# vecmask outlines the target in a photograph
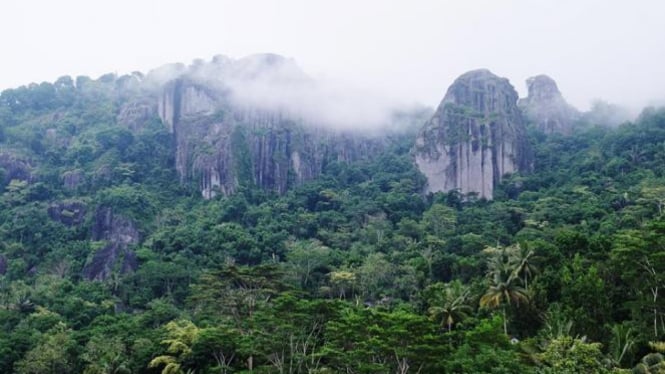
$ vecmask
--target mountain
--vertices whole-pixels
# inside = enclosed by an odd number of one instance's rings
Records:
[[[535,125],[536,128],[546,134],[550,134],[557,133],[569,136],[572,132],[574,123],[580,119],[581,113],[567,103],[560,92],[556,83],[553,79],[548,76],[543,74],[529,78],[526,82],[528,90],[528,97],[519,100],[518,105],[524,113],[527,120]]]
[[[635,121],[616,124],[622,111],[610,104],[601,104],[575,122],[538,121],[562,98],[551,82],[535,87],[521,103],[509,81],[483,69],[466,73],[453,82],[436,112],[423,108],[389,111],[386,116],[360,116],[287,59],[276,55],[259,55],[237,60],[216,56],[212,61],[165,65],[146,74],[63,77],[52,83],[30,84],[0,93],[0,373],[156,373],[163,372],[350,373],[622,373],[663,369],[658,353],[665,331],[662,322],[665,300],[659,294],[665,271],[665,108],[646,108]],[[363,107],[369,101],[356,96],[355,105]]]
[[[526,138],[526,129],[522,114],[517,105],[518,94],[507,79],[499,77],[485,69],[468,72],[457,78],[451,86],[431,119],[425,124],[417,138],[414,150],[416,163],[421,172],[428,178],[427,192],[458,190],[463,194],[476,193],[481,197],[491,199],[495,188],[506,173],[523,172],[530,170],[533,160],[530,154],[530,147]]]

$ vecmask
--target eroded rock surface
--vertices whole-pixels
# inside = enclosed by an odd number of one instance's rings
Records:
[[[459,77],[449,88],[443,100],[432,117],[425,125],[418,136],[414,150],[417,167],[428,179],[427,192],[458,190],[463,194],[476,193],[481,197],[491,199],[495,187],[505,174],[529,170],[532,162],[525,134],[525,127],[521,112],[517,106],[518,94],[507,79],[499,77],[487,70],[482,69],[468,72]]]
[[[29,182],[32,178],[31,169],[29,162],[9,152],[0,151],[0,168],[4,169],[3,175],[5,184],[12,180],[20,180]]]
[[[547,75],[539,75],[527,79],[528,96],[520,100],[518,105],[522,109],[527,120],[534,124],[537,128],[547,134],[557,133],[567,135],[571,133],[573,128],[574,122],[580,118],[580,114],[576,109],[566,102],[559,90],[555,81]]]
[[[84,221],[87,208],[85,203],[78,201],[65,201],[67,202],[52,203],[47,210],[50,218],[63,224],[69,226],[80,226]]]
[[[258,55],[235,61],[218,56],[209,64],[200,62],[187,70],[177,69],[176,77],[164,84],[158,103],[158,115],[175,137],[175,166],[182,183],[197,183],[203,198],[211,198],[218,194],[229,195],[242,186],[253,185],[282,195],[290,187],[318,177],[327,163],[337,161],[348,162],[367,158],[378,153],[385,146],[385,137],[332,130],[307,121],[279,107],[257,107],[263,105],[243,97],[250,89],[252,94],[260,90],[247,87],[286,83],[307,84],[307,78],[292,61],[276,55]],[[270,104],[276,102],[272,92],[263,99]]]
[[[96,212],[94,224],[92,230],[92,240],[105,242],[106,244],[94,254],[92,258],[86,266],[83,271],[85,278],[89,280],[103,280],[109,277],[114,270],[118,270],[122,273],[133,271],[137,268],[138,264],[135,254],[131,246],[139,243],[140,237],[138,229],[133,221],[126,217],[114,213],[112,208],[108,207],[99,207]]]

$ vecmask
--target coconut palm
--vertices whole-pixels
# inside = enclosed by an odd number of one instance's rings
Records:
[[[506,248],[489,248],[484,251],[491,256],[488,259],[488,272],[489,288],[481,298],[480,303],[481,307],[493,308],[502,307],[504,327],[504,332],[507,336],[507,307],[522,302],[528,302],[528,296],[526,290],[522,285],[522,281],[518,275],[519,264],[514,262],[514,256],[510,256]]]
[[[540,259],[536,255],[534,250],[527,247],[516,244],[516,245],[509,247],[509,256],[511,257],[510,262],[514,266],[517,273],[521,278],[525,289],[528,289],[528,280],[534,276],[538,271],[536,264]]]
[[[438,293],[436,298],[433,302],[433,305],[428,310],[430,317],[435,320],[440,322],[441,326],[446,326],[448,331],[450,332],[454,324],[459,322],[468,316],[472,309],[468,303],[470,292],[468,288],[458,281],[454,281],[445,285],[442,291]]]

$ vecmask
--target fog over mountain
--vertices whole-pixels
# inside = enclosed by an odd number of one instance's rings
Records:
[[[419,102],[434,108],[456,76],[473,69],[486,68],[510,80],[522,97],[526,96],[526,78],[545,73],[555,79],[568,102],[581,110],[588,110],[596,99],[625,106],[635,115],[644,106],[665,102],[665,69],[662,63],[665,32],[660,19],[665,10],[662,1],[640,0],[627,3],[592,0],[584,1],[535,2],[518,0],[504,2],[482,1],[416,1],[310,2],[302,0],[275,2],[256,1],[197,1],[186,7],[177,1],[149,2],[89,2],[67,0],[55,3],[37,0],[7,2],[0,16],[0,33],[11,37],[4,38],[0,89],[15,87],[31,82],[52,81],[65,74],[80,74],[95,77],[108,72],[147,71],[166,62],[187,62],[221,53],[235,59],[258,53],[275,53],[295,59],[307,74],[328,84],[313,97],[333,97],[335,116],[343,116],[350,106],[364,108],[361,117],[376,119],[378,109],[386,102]],[[262,100],[265,92],[258,91],[253,98]],[[380,97],[364,102],[371,94]]]
[[[177,79],[186,79],[217,92],[218,96],[223,94],[225,105],[280,114],[309,124],[340,130],[385,130],[389,126],[400,126],[394,122],[394,116],[402,112],[416,110],[421,107],[413,103],[407,103],[389,95],[366,87],[357,86],[349,82],[340,82],[322,78],[313,78],[303,71],[294,59],[268,53],[251,55],[236,59],[221,55],[215,55],[211,60],[195,59],[191,65],[180,64],[167,64],[148,72],[143,82],[144,86],[151,89],[160,89],[162,85]]]

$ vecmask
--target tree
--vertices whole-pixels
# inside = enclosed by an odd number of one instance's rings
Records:
[[[438,204],[434,203],[428,210],[423,213],[422,222],[426,230],[437,238],[444,239],[449,236],[454,232],[457,222],[457,215],[455,210],[442,204]]]
[[[431,305],[428,310],[428,313],[432,319],[439,322],[441,326],[446,326],[449,333],[453,325],[468,317],[472,310],[471,306],[468,304],[469,300],[470,292],[468,288],[458,281],[454,281],[446,284],[437,283],[428,287],[425,293],[431,295],[427,303]]]
[[[514,257],[510,255],[510,251],[505,248],[500,247],[496,248],[491,247],[484,250],[488,257],[488,271],[487,275],[489,287],[485,293],[480,299],[480,307],[494,308],[501,307],[504,321],[504,332],[507,336],[507,308],[512,305],[530,301],[526,289],[522,287],[520,279],[518,275],[519,264],[514,264]]]
[[[286,268],[289,273],[296,281],[299,286],[303,289],[309,289],[314,281],[314,274],[322,267],[328,266],[331,260],[331,249],[314,240],[305,242],[294,242],[288,247]]]
[[[197,337],[192,346],[192,354],[193,360],[203,366],[205,362],[209,361],[211,357],[214,359],[215,365],[214,370],[218,370],[220,373],[224,374],[232,370],[232,365],[238,353],[241,335],[235,328],[221,324],[220,325],[201,329]]]
[[[534,250],[516,243],[513,250],[508,253],[512,257],[510,260],[516,267],[515,271],[522,279],[525,289],[528,289],[528,284],[529,278],[532,278],[538,271],[536,264],[540,259],[536,254]]]
[[[94,335],[85,346],[85,350],[81,356],[82,360],[88,363],[84,370],[83,374],[128,374],[131,372],[127,365],[127,356],[126,347],[119,337],[112,337],[100,335]]]
[[[15,364],[15,370],[17,374],[31,374],[72,373],[74,369],[72,350],[75,345],[71,330],[64,323],[60,322],[42,336],[36,346],[27,352],[24,357]]]
[[[632,296],[638,298],[639,306],[646,304],[651,311],[651,319],[654,337],[658,337],[663,328],[659,328],[659,320],[661,316],[661,285],[664,279],[663,274],[665,267],[665,244],[661,239],[665,224],[651,223],[644,231],[636,230],[625,230],[615,235],[611,257],[620,275],[634,290]]]
[[[155,368],[163,366],[161,374],[180,374],[184,373],[192,354],[192,345],[200,333],[200,329],[190,321],[186,320],[170,321],[165,327],[167,338],[161,341],[162,344],[167,346],[166,350],[167,354],[158,356],[151,360],[147,367],[151,368]],[[192,372],[192,370],[188,370],[187,373]]]
[[[336,372],[357,373],[430,373],[442,372],[443,359],[449,351],[448,344],[443,344],[442,335],[437,333],[438,326],[426,318],[403,310],[389,312],[372,309],[347,308],[341,311],[339,316],[326,324],[325,333],[325,345],[322,351],[324,357],[323,361]]]
[[[531,368],[527,367],[521,362],[516,346],[512,345],[507,336],[502,331],[502,319],[496,316],[489,319],[482,320],[470,330],[463,332],[461,338],[462,344],[445,359],[445,373],[492,373],[519,374],[532,372]]]
[[[568,336],[564,336],[555,339],[548,342],[544,352],[538,356],[544,365],[538,370],[538,374],[575,374],[580,373],[599,374],[610,373],[603,363],[603,357],[600,343],[589,343],[582,339],[573,338]]]
[[[243,349],[247,357],[247,366],[249,370],[253,370],[256,351],[255,342],[252,337],[256,330],[251,323],[254,313],[258,310],[269,305],[274,297],[287,288],[282,281],[282,274],[275,265],[260,265],[253,267],[247,267],[225,266],[220,269],[204,273],[193,287],[190,301],[203,317],[225,321],[230,320],[243,337],[247,343]]]
[[[579,255],[575,255],[571,262],[561,270],[561,303],[568,317],[575,321],[575,330],[581,335],[585,335],[595,340],[602,340],[607,336],[606,323],[610,321],[611,302],[609,298],[606,281],[602,276],[598,266]]]

